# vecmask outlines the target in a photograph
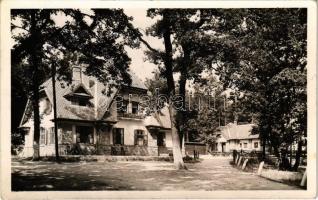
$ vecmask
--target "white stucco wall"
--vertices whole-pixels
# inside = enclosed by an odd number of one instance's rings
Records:
[[[135,130],[143,130],[144,132],[148,137],[148,146],[156,146],[156,140],[154,140],[152,136],[144,125],[143,122],[143,120],[127,119],[121,119],[115,124],[113,128],[123,128],[124,130],[124,145],[134,145],[134,136]],[[110,139],[111,144],[113,144],[113,137],[111,137],[111,141]]]
[[[253,150],[257,151],[261,151],[261,146],[260,139],[243,139],[241,140],[230,140],[226,141],[226,146],[225,144],[224,152],[230,152],[234,150],[240,151],[241,149],[245,151],[251,151]],[[219,138],[217,141],[217,152],[222,152],[222,142],[224,142],[223,139]],[[258,147],[256,148],[254,148],[254,143],[256,142],[258,143]],[[244,147],[244,143],[247,143],[247,147]],[[242,145],[242,147],[240,147],[240,142]]]
[[[41,118],[41,122],[40,127],[47,129],[54,127],[54,123],[52,121],[53,117],[53,113],[51,108],[48,108],[52,106],[51,105],[46,97],[42,98],[41,97],[39,104],[39,109]],[[34,136],[33,117],[31,117],[25,124],[30,127],[29,131],[25,134],[25,141],[24,148],[20,155],[20,156],[27,157],[33,156],[33,148]],[[40,156],[45,155],[47,154],[44,149],[41,153],[41,148],[40,151]],[[40,145],[40,149],[42,145]],[[54,145],[52,145],[53,147],[54,149]],[[50,110],[49,112],[47,111]]]
[[[148,147],[157,147],[157,139],[154,133],[150,133],[148,129],[145,127],[144,120],[136,119],[120,119],[112,128],[124,128],[124,145],[134,145],[134,131],[138,129],[143,131],[147,134],[148,142]],[[40,115],[42,116],[41,121],[41,127],[47,130],[55,126],[52,121],[53,117],[53,110],[49,109],[51,105],[46,98],[40,98]],[[27,123],[30,128],[28,132],[25,136],[25,142],[24,149],[20,155],[24,157],[29,157],[33,155],[33,144],[34,138],[33,119],[29,119]],[[87,123],[69,122],[63,122],[58,124],[59,139],[63,130],[63,132],[67,131],[71,133],[71,143],[76,143],[76,126],[87,126]],[[44,156],[55,155],[55,148],[54,144],[40,144],[40,155]],[[166,147],[172,147],[171,130],[161,130],[166,133],[165,136],[165,141]],[[112,130],[108,130],[99,134],[106,134],[107,140],[108,140],[107,144],[113,144]],[[96,143],[97,137],[96,129],[94,127],[94,143]],[[46,133],[44,137],[49,137]]]

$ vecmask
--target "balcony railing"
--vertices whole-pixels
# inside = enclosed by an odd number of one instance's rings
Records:
[[[121,118],[125,118],[138,119],[143,119],[144,117],[144,115],[136,113],[137,114],[133,113],[123,113],[119,112],[118,114],[117,112],[117,116]]]

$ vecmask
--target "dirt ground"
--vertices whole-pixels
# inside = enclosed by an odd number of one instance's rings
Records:
[[[169,162],[150,161],[112,162],[89,162],[63,163],[59,164],[52,162],[38,162],[15,160],[12,161],[12,191],[31,191],[44,190],[61,191],[84,190],[204,190],[208,191],[215,190],[296,190],[301,188],[268,180],[251,173],[243,172],[235,168],[230,165],[230,159],[220,158],[210,158],[194,164],[187,164],[188,170],[175,170],[173,164]]]

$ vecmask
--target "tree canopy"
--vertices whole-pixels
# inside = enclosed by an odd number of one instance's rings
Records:
[[[220,76],[222,81],[226,86],[235,88],[244,93],[245,102],[249,105],[249,109],[258,114],[258,129],[263,140],[276,149],[281,148],[289,147],[295,142],[300,141],[301,136],[306,134],[306,88],[307,26],[306,18],[307,14],[306,9],[244,9],[237,12],[230,21],[237,24],[232,30],[227,31],[225,38],[228,42],[227,47],[232,54],[223,54],[223,59],[219,66]]]
[[[88,13],[78,9],[13,9],[11,12],[11,19],[12,37],[15,42],[11,52],[14,92],[25,93],[29,95],[32,105],[34,113],[34,140],[38,145],[39,141],[40,124],[39,111],[39,95],[40,85],[48,78],[51,73],[51,66],[53,62],[59,66],[57,70],[59,78],[70,80],[71,74],[71,67],[73,63],[86,66],[84,72],[88,74],[96,77],[102,82],[111,86],[117,86],[121,83],[131,83],[131,79],[128,71],[130,60],[124,48],[127,45],[134,48],[139,46],[138,36],[139,32],[133,28],[130,18],[125,15],[122,9],[92,9]],[[62,17],[66,20],[62,25],[57,23],[53,17]],[[34,158],[39,157],[39,151],[35,150]],[[17,89],[16,85],[23,85],[21,92]]]

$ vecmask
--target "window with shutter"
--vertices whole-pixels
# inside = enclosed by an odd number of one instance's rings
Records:
[[[144,134],[144,146],[147,146],[148,144],[148,135],[146,134]]]
[[[49,133],[50,137],[50,144],[54,144],[55,142],[55,137],[54,133],[55,135],[54,131],[54,127],[51,127],[49,130],[50,135]]]
[[[144,130],[137,130],[133,131],[135,132],[135,145],[142,146],[146,146],[148,142],[148,138],[147,135],[146,135]]]
[[[139,108],[137,107],[139,107],[138,102],[132,102],[132,113],[134,114],[138,114],[138,112]]]
[[[40,129],[40,144],[45,144],[45,130],[42,126]]]

